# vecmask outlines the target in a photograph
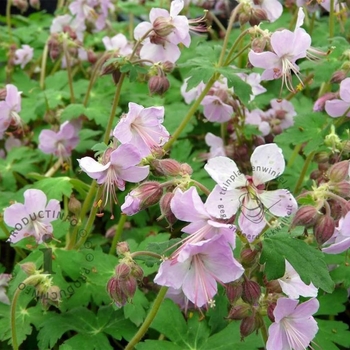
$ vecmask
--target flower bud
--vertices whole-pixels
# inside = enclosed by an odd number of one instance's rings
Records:
[[[180,175],[182,170],[181,168],[181,164],[175,160],[173,159],[162,159],[160,160],[156,159],[151,162],[151,166],[154,171],[154,175],[163,176],[176,176]]]
[[[34,275],[36,272],[37,271],[36,266],[33,262],[25,262],[27,263],[20,264],[21,269],[29,276]]]
[[[265,275],[263,278],[264,284],[266,288],[268,293],[282,293],[282,290],[280,285],[278,281],[276,280],[274,280],[268,281]]]
[[[243,288],[242,283],[238,282],[235,282],[227,284],[226,289],[226,293],[229,301],[231,305],[234,305],[235,304],[237,300],[241,298],[243,292]]]
[[[171,201],[175,194],[168,192],[161,197],[160,202],[161,217],[161,218],[164,217],[171,227],[176,221],[177,221],[177,219],[173,213],[170,205]]]
[[[275,317],[273,313],[275,308],[277,304],[276,303],[272,303],[268,305],[267,311],[267,315],[272,322],[275,322]]]
[[[117,255],[125,255],[125,253],[129,253],[130,251],[130,250],[129,246],[127,242],[123,241],[124,242],[120,242],[117,244],[116,251]]]
[[[193,171],[192,167],[188,164],[187,163],[183,163],[182,165],[181,163],[181,169],[182,173],[189,175],[192,175]]]
[[[335,229],[335,223],[334,219],[330,216],[329,215],[325,215],[320,218],[319,219],[314,227],[314,234],[317,242],[320,246],[322,245],[330,239],[334,233]]]
[[[341,181],[341,182],[330,185],[330,190],[336,194],[342,197],[342,198],[346,198],[350,196],[350,183],[347,181]]]
[[[260,328],[260,327],[262,323],[260,315],[256,314],[244,318],[241,322],[240,328],[241,340]]]
[[[343,70],[339,70],[339,71],[334,72],[330,80],[331,83],[341,83],[347,76],[347,72]]]
[[[144,275],[144,273],[141,267],[135,263],[132,268],[132,275],[139,281],[141,281],[143,279]]]
[[[113,277],[108,281],[107,286],[107,291],[110,296],[114,301],[118,307],[121,307],[125,305],[128,299],[126,295],[120,291],[120,284],[117,278]]]
[[[299,208],[295,215],[290,228],[294,228],[296,226],[302,226],[309,227],[313,226],[316,222],[320,214],[318,212],[316,208],[310,205],[306,205]]]
[[[54,285],[50,287],[49,288],[47,292],[48,299],[52,300],[50,301],[59,302],[60,300],[60,288],[57,286]]]
[[[27,11],[29,5],[28,4],[27,0],[12,0],[12,4],[13,6],[18,8],[21,12],[22,13],[26,11]]]
[[[231,308],[231,309],[227,318],[233,320],[241,320],[251,315],[251,308],[249,305],[245,304],[243,305],[237,305]]]
[[[161,37],[165,37],[172,33],[175,27],[172,23],[170,23],[169,19],[166,18],[162,16],[158,17],[157,17],[153,23],[153,29],[156,34]]]
[[[40,1],[38,0],[29,0],[30,6],[38,10],[40,9]]]
[[[242,285],[243,289],[242,296],[243,301],[244,301],[250,304],[254,304],[258,301],[261,294],[261,290],[260,285],[256,282],[251,280],[249,281],[244,281]]]
[[[328,176],[331,181],[334,182],[340,182],[346,180],[349,175],[349,160],[345,160],[332,165],[328,172]]]
[[[327,163],[329,160],[329,154],[327,152],[323,151],[321,152],[319,152],[315,154],[314,159],[317,163]]]
[[[260,53],[264,51],[267,43],[267,39],[263,37],[259,38],[257,38],[253,39],[251,47],[254,52]]]
[[[88,62],[92,64],[96,63],[97,59],[97,56],[91,49],[87,51],[87,58]]]
[[[337,95],[336,93],[329,92],[319,97],[314,104],[313,109],[313,111],[318,112],[320,112],[324,110],[326,101],[334,99],[338,96]]]
[[[153,76],[149,79],[148,84],[149,91],[151,95],[156,94],[162,95],[169,89],[170,85],[168,78],[164,76]]]
[[[132,270],[130,266],[131,265],[129,265],[125,263],[120,263],[120,264],[116,266],[115,271],[116,278],[121,279],[126,279],[131,274]]]
[[[252,266],[256,260],[256,259],[258,252],[257,250],[253,250],[250,248],[246,248],[241,251],[241,263],[246,267]]]
[[[249,19],[249,22],[251,26],[259,25],[262,21],[266,21],[268,19],[265,11],[261,9],[253,9],[251,13],[251,15]]]
[[[165,74],[166,73],[170,73],[174,70],[175,66],[175,64],[169,61],[166,61],[162,63],[162,68]]]
[[[80,201],[77,200],[73,194],[70,197],[68,204],[68,208],[70,212],[77,216],[80,214],[81,209],[81,205]]]

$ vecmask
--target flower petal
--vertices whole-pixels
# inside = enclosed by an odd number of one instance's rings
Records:
[[[272,191],[262,191],[258,196],[261,201],[264,205],[264,207],[270,211],[274,215],[281,217],[289,216],[295,213],[298,207],[297,203],[295,199],[291,193],[287,190],[283,189]]]

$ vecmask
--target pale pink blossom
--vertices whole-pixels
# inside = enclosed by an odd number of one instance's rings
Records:
[[[212,122],[224,123],[231,119],[233,112],[233,107],[230,105],[223,102],[219,96],[211,95],[206,95],[200,104],[204,106],[203,113],[206,119]]]
[[[250,158],[252,167],[252,176],[247,176],[241,173],[234,161],[226,157],[218,157],[210,159],[204,167],[217,184],[207,199],[206,206],[208,213],[216,217],[224,219],[231,218],[240,208],[240,214],[238,219],[239,227],[246,236],[248,241],[252,242],[259,235],[266,225],[268,221],[266,217],[267,212],[279,217],[291,216],[297,209],[297,204],[295,198],[288,190],[280,189],[272,191],[264,191],[265,183],[276,178],[283,173],[285,166],[285,162],[282,154],[282,150],[275,144],[268,144],[257,147]]]
[[[10,305],[10,301],[6,293],[5,287],[7,287],[9,281],[12,277],[10,274],[2,273],[0,275],[0,303],[2,303]]]
[[[225,152],[224,142],[222,138],[214,135],[214,134],[210,133],[210,132],[206,134],[205,139],[206,144],[210,147],[210,149],[209,153],[201,156],[205,156],[205,159],[210,159],[219,156],[226,156],[226,150]]]
[[[348,117],[350,117],[350,78],[346,78],[340,83],[340,87],[339,94],[340,99],[335,99],[329,100],[325,102],[325,110],[329,116],[334,117],[339,117],[344,115]]]
[[[32,59],[34,54],[34,49],[28,45],[22,45],[22,48],[15,51],[15,57],[14,64],[17,65],[21,65],[22,70]]]
[[[58,200],[52,199],[48,202],[45,194],[43,191],[35,189],[25,190],[24,195],[24,204],[20,203],[16,203],[4,209],[4,221],[8,226],[13,227],[16,229],[11,232],[8,242],[15,243],[28,236],[32,236],[36,239],[37,243],[42,243],[45,239],[53,236],[53,228],[51,222],[57,220],[60,214],[60,205]]]
[[[317,297],[318,289],[311,283],[308,285],[303,282],[297,272],[289,262],[285,259],[285,273],[283,277],[278,280],[284,294],[285,294],[291,299],[297,299],[301,296],[306,297]]]
[[[241,277],[244,271],[243,267],[234,259],[231,247],[227,242],[225,236],[221,235],[216,235],[215,237],[195,243],[188,243],[184,245],[176,255],[162,262],[158,272],[154,280],[157,284],[170,287],[176,289],[181,289],[187,298],[198,307],[209,305],[214,307],[213,298],[217,292],[217,283],[224,284],[236,280]]]
[[[59,33],[66,32],[66,28],[69,27],[76,33],[77,37],[80,41],[83,41],[84,35],[86,28],[85,23],[84,25],[84,20],[79,19],[68,14],[60,16],[54,18],[50,28],[50,33]]]
[[[246,109],[245,116],[245,123],[248,124],[257,126],[259,130],[262,134],[263,136],[267,136],[270,133],[271,129],[269,124],[265,119],[264,121],[265,114],[266,113],[259,109],[255,109],[251,111],[247,110]]]
[[[132,50],[132,45],[128,43],[127,39],[123,34],[119,33],[111,38],[107,36],[103,37],[102,41],[107,51],[116,51],[119,55],[124,56],[131,54]]]
[[[260,84],[261,80],[261,75],[257,73],[252,73],[248,74],[244,73],[237,73],[237,77],[238,76],[244,81],[251,86],[252,90],[252,94],[250,96],[250,102],[254,100],[255,96],[265,93],[267,90]]]
[[[266,350],[305,350],[316,335],[318,328],[317,323],[312,316],[319,308],[319,303],[317,299],[311,299],[298,305],[298,300],[294,300],[286,298],[279,298],[273,313],[275,320],[268,329],[268,340],[266,346]]]
[[[329,254],[336,254],[344,252],[350,248],[350,212],[348,212],[345,217],[343,217],[339,220],[339,224],[330,240],[325,243],[325,245],[330,245],[322,249],[322,252]]]
[[[149,155],[167,142],[169,138],[169,134],[165,127],[162,124],[164,120],[164,107],[154,107],[144,108],[143,106],[130,102],[129,105],[129,110],[127,114],[122,116],[119,122],[113,132],[113,136],[119,140],[123,144],[132,144],[137,148],[142,157],[145,157]]]
[[[270,22],[274,22],[276,20],[282,15],[283,9],[282,4],[277,0],[263,0],[259,1],[249,0],[239,0],[239,2],[243,2],[250,5],[253,9],[257,9],[262,10],[266,13],[267,17],[267,18]]]
[[[189,77],[185,79],[181,87],[181,93],[186,103],[189,104],[191,103],[198,98],[200,94],[203,90],[205,88],[205,84],[202,82],[201,82],[195,87],[187,91],[187,81],[191,78]]]

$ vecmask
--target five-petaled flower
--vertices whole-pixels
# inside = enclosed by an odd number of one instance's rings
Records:
[[[340,88],[339,93],[340,99],[335,99],[329,100],[325,102],[325,109],[328,115],[332,117],[339,117],[344,115],[348,117],[350,117],[350,78],[345,78],[340,84]]]
[[[267,211],[276,216],[280,217],[289,216],[295,212],[297,208],[296,200],[288,190],[280,189],[272,191],[264,191],[265,183],[276,178],[283,173],[285,166],[285,162],[282,154],[282,150],[275,144],[268,144],[257,147],[251,156],[252,176],[248,176],[241,173],[233,160],[222,156],[210,159],[206,165],[205,169],[217,184],[210,194],[206,203],[206,207],[209,213],[216,217],[224,219],[230,219],[240,208],[240,213],[238,221],[240,228],[250,242],[252,242],[259,235],[266,225],[268,221],[265,216]]]
[[[9,207],[5,208],[4,213],[4,220],[7,225],[16,229],[11,232],[8,242],[15,243],[28,236],[33,236],[39,244],[47,240],[53,236],[53,228],[51,222],[57,219],[60,215],[60,205],[58,200],[52,199],[47,203],[47,197],[43,191],[35,189],[31,189],[24,192],[24,204],[18,203],[13,204]]]

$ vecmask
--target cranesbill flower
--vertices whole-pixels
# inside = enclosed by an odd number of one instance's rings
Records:
[[[325,243],[325,245],[331,244],[329,246],[322,249],[322,251],[328,254],[336,254],[341,253],[349,249],[350,247],[350,212],[348,212],[345,217],[344,217],[339,220],[339,224],[330,240]]]
[[[326,101],[325,105],[325,109],[328,115],[332,117],[339,117],[345,115],[350,118],[350,78],[345,78],[340,84],[340,88],[339,93],[340,99],[335,99]]]
[[[84,21],[85,20],[79,19],[68,14],[60,16],[56,17],[55,17],[51,25],[50,29],[50,33],[57,33],[66,32],[69,27],[71,29],[70,30],[74,31],[77,37],[80,41],[83,41],[84,36],[84,32],[86,28]]]
[[[3,134],[7,129],[10,125],[12,123],[16,125],[21,125],[21,119],[18,114],[21,110],[21,92],[18,91],[17,87],[11,84],[6,84],[6,96],[5,100],[0,102],[0,137],[2,138]]]
[[[205,153],[200,155],[200,158],[204,160],[205,159],[209,159],[214,158],[218,156],[226,156],[226,151],[224,146],[224,142],[222,138],[215,135],[209,132],[205,135],[205,140],[206,144],[210,147],[210,149],[209,153]]]
[[[311,37],[303,30],[299,28],[293,32],[286,30],[276,31],[271,35],[270,42],[273,52],[255,52],[251,50],[249,53],[249,61],[253,66],[265,69],[261,77],[262,80],[272,80],[282,78],[282,88],[285,84],[289,91],[294,91],[292,83],[292,71],[300,81],[299,75],[299,67],[295,64],[296,60],[306,57],[307,51],[310,47],[311,43]]]
[[[129,112],[125,115],[123,115],[113,132],[113,136],[119,140],[123,144],[130,144],[136,147],[141,155],[141,157],[145,157],[152,153],[153,150],[156,150],[167,142],[169,138],[169,134],[165,127],[162,124],[164,120],[164,107],[154,107],[144,108],[143,106],[130,102],[129,105]]]
[[[59,131],[55,132],[52,130],[44,130],[40,132],[39,139],[39,149],[47,154],[52,154],[63,159],[71,156],[72,150],[76,147],[79,141],[78,133],[81,127],[77,123],[73,124],[72,122],[66,121],[60,127]]]
[[[297,208],[296,200],[288,190],[280,189],[273,191],[264,191],[265,183],[277,177],[283,173],[285,166],[285,162],[282,154],[282,150],[275,144],[268,144],[257,147],[250,158],[253,172],[252,176],[248,176],[241,173],[234,161],[226,157],[218,157],[210,159],[204,167],[209,174],[217,183],[207,200],[206,205],[207,212],[215,217],[224,219],[231,218],[240,208],[240,214],[238,220],[239,225],[242,231],[251,243],[266,225],[268,221],[265,216],[267,211],[276,216],[280,217],[289,216],[295,212]]]
[[[22,48],[15,51],[15,57],[16,55],[14,62],[15,65],[21,65],[22,70],[26,65],[26,64],[30,62],[33,57],[33,53],[34,49],[28,45],[22,45]]]
[[[128,182],[136,183],[145,179],[149,173],[149,166],[138,166],[142,158],[136,147],[130,144],[122,144],[116,149],[108,149],[102,158],[101,163],[88,156],[78,160],[81,169],[88,174],[91,178],[96,179],[97,183],[104,186],[103,200],[100,206],[105,207],[109,201],[112,208],[112,200],[117,204],[116,188],[124,192],[125,188],[125,183]]]
[[[240,278],[244,271],[243,267],[234,259],[231,248],[223,235],[218,235],[211,239],[198,242],[185,244],[175,257],[163,261],[154,280],[157,284],[170,287],[176,289],[181,289],[187,298],[198,307],[206,305],[214,306],[213,298],[217,292],[217,283],[227,283]]]
[[[299,275],[290,263],[285,259],[285,268],[286,270],[284,276],[278,280],[283,292],[291,299],[297,299],[301,296],[306,297],[317,297],[318,290],[311,282],[308,286],[302,281]]]
[[[276,321],[270,325],[268,332],[269,334],[266,346],[266,350],[302,350],[306,349],[318,331],[317,321],[311,316],[319,309],[319,303],[317,299],[311,299],[298,305],[298,300],[294,300],[286,298],[278,298],[276,307],[273,312]]]
[[[51,222],[58,218],[60,211],[59,200],[51,199],[47,204],[47,197],[43,191],[35,189],[31,189],[24,192],[24,204],[20,203],[16,203],[4,209],[4,220],[7,225],[16,229],[12,231],[8,241],[12,243],[17,242],[26,237],[33,236],[39,244],[53,236],[53,229]]]
[[[241,2],[248,3],[252,8],[262,10],[266,13],[267,18],[270,22],[274,22],[276,20],[282,15],[283,9],[282,4],[277,0],[263,0],[259,1],[247,0],[241,0],[238,2]]]
[[[254,100],[255,96],[259,95],[267,91],[260,83],[261,81],[261,75],[257,73],[245,74],[247,73],[237,73],[237,77],[238,76],[244,81],[251,86],[252,90],[252,94],[250,96],[250,101]]]
[[[132,46],[128,43],[127,38],[122,34],[120,33],[111,38],[107,36],[103,37],[102,41],[107,51],[117,51],[119,55],[124,56],[131,54],[132,50]]]

